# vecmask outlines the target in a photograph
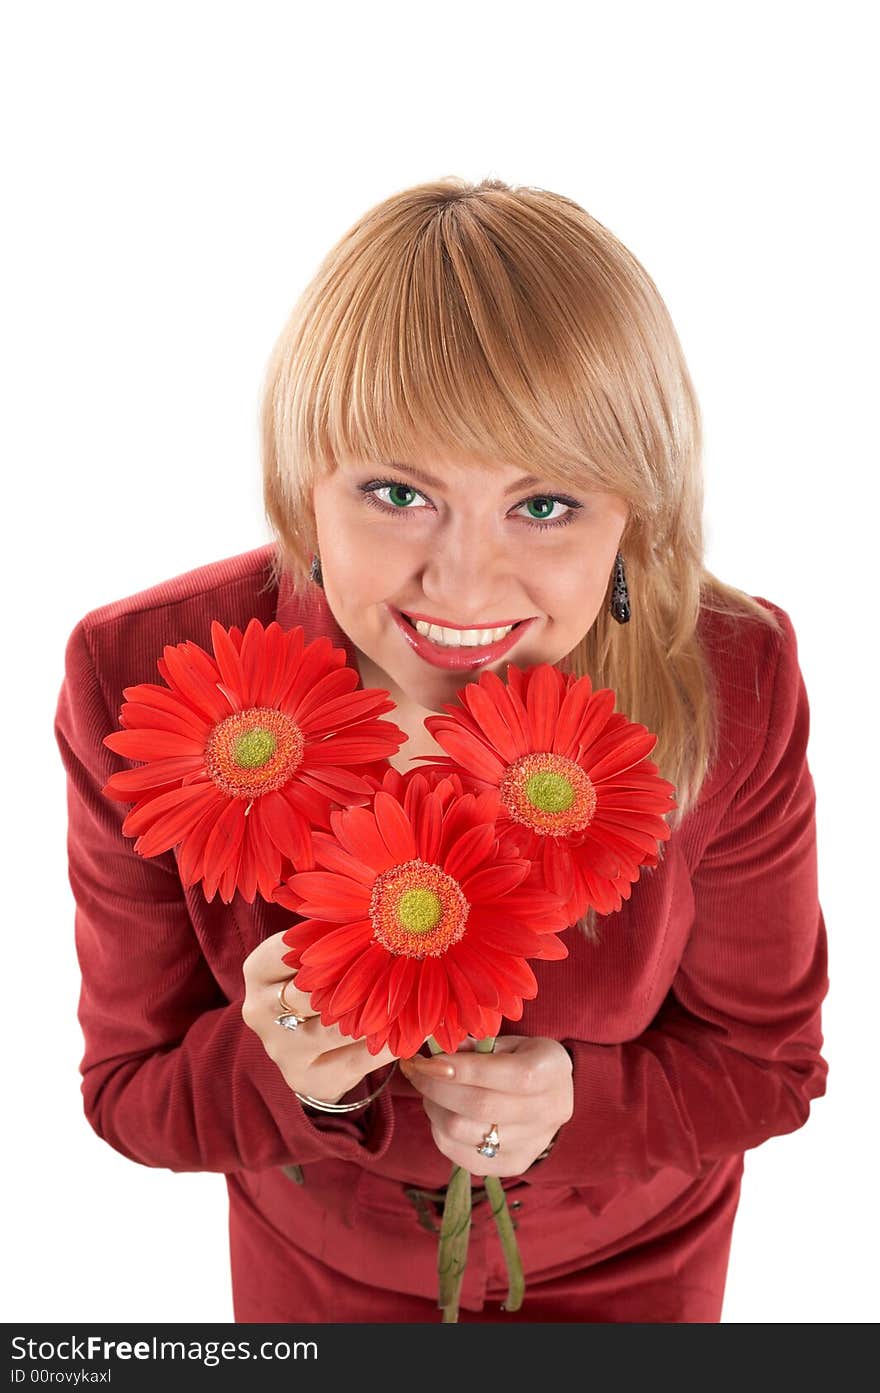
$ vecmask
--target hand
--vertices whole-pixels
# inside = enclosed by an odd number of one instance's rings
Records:
[[[563,1044],[544,1037],[498,1036],[493,1054],[477,1052],[471,1039],[465,1040],[454,1055],[442,1054],[429,1059],[420,1055],[401,1062],[401,1070],[422,1097],[424,1109],[430,1121],[435,1145],[453,1162],[475,1175],[516,1176],[526,1171],[573,1113],[572,1061]],[[500,1147],[496,1158],[483,1157],[476,1149],[494,1123],[500,1134]],[[454,1069],[454,1079],[443,1075],[450,1067]]]
[[[310,1004],[310,995],[296,989],[293,983],[295,975],[282,960],[289,947],[283,943],[283,931],[264,940],[245,960],[243,965],[246,993],[241,1012],[244,1023],[257,1034],[269,1056],[279,1068],[289,1087],[296,1092],[328,1102],[336,1102],[359,1083],[365,1075],[390,1063],[397,1057],[386,1047],[376,1055],[371,1055],[364,1040],[354,1041],[341,1033],[337,1026],[324,1027]],[[287,982],[284,994],[292,1012],[309,1018],[293,1031],[276,1025],[276,1018],[284,1012],[278,998],[278,987]]]

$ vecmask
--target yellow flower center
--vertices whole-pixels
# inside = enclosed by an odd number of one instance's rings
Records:
[[[397,909],[398,919],[408,933],[420,935],[429,933],[435,928],[442,914],[442,906],[439,897],[433,890],[421,886],[405,891],[400,898]]]
[[[560,773],[549,770],[543,770],[528,777],[525,783],[526,796],[533,806],[544,812],[557,813],[567,811],[575,800],[575,792],[569,780]]]
[[[251,769],[263,767],[277,748],[277,742],[272,732],[263,728],[257,727],[247,731],[234,742],[234,760],[239,767]]]
[[[305,746],[305,738],[296,723],[284,713],[275,709],[257,707],[231,715],[217,725],[208,739],[205,756],[207,770],[214,782],[230,797],[250,799],[277,789],[287,783],[301,763]]]
[[[521,757],[508,766],[500,784],[501,800],[509,816],[528,827],[536,834],[546,836],[564,836],[587,827],[595,814],[597,802],[595,787],[583,769],[572,759],[550,752],[537,752]]]
[[[469,904],[458,882],[437,866],[417,859],[390,868],[378,876],[373,887],[369,912],[374,928],[374,939],[393,954],[415,957],[440,956],[462,937],[466,928]]]

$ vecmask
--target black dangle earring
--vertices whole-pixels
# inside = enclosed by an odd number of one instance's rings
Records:
[[[313,554],[310,572],[310,579],[323,588],[323,578],[320,560],[317,554]]]
[[[631,615],[629,596],[621,553],[618,551],[615,562],[613,573],[613,581],[609,608],[612,615],[618,623],[623,624],[629,622]]]

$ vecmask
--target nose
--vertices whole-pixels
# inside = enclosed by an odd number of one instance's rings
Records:
[[[476,511],[469,517],[460,517],[449,522],[435,532],[423,561],[421,582],[423,593],[435,612],[462,625],[510,615],[525,618],[534,611],[527,606],[525,578],[520,578],[514,540],[501,536],[493,525],[480,518]]]

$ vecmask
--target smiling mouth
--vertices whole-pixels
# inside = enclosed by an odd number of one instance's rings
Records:
[[[425,621],[417,621],[404,612],[397,610],[407,625],[425,639],[441,647],[458,648],[485,648],[500,642],[529,621],[525,619],[516,621],[512,624],[463,629],[429,623]]]

